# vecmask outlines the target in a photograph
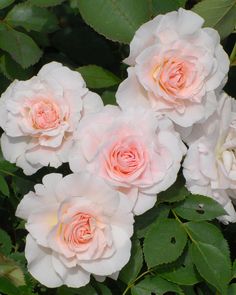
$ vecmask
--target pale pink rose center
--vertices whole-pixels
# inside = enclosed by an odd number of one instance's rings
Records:
[[[35,101],[30,107],[29,113],[29,117],[32,125],[35,129],[49,129],[57,127],[60,123],[60,110],[57,104],[50,100],[38,100],[40,101]]]
[[[110,150],[108,154],[107,161],[107,166],[109,171],[121,177],[128,177],[140,171],[140,172],[147,162],[147,154],[143,147],[139,143],[130,141],[120,142],[116,143]]]
[[[160,88],[169,94],[174,95],[183,90],[187,87],[191,86],[191,82],[193,81],[193,76],[195,72],[194,68],[194,64],[186,60],[180,59],[175,57],[171,57],[173,58],[166,59],[155,67],[152,74],[152,77],[155,82],[159,84]]]
[[[61,225],[61,234],[64,241],[68,246],[76,247],[82,244],[88,243],[93,237],[96,226],[96,221],[90,214],[79,212],[76,214],[71,218],[70,222]]]

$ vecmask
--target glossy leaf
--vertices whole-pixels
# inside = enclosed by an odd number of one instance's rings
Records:
[[[14,0],[1,0],[0,3],[0,9],[2,9],[9,6],[10,5],[16,1]]]
[[[232,284],[229,286],[227,295],[235,295],[236,293],[236,283],[235,283],[233,284]]]
[[[33,64],[34,64],[38,61],[41,56],[42,52],[41,51],[33,40],[27,35],[21,32],[11,29],[6,26],[2,24],[0,24],[0,48],[9,53],[16,62],[20,64],[23,68],[26,68]]]
[[[9,235],[2,229],[0,229],[0,253],[1,253],[5,255],[9,255],[11,251],[12,247],[12,243]]]
[[[216,287],[219,292],[223,295],[227,294],[227,287],[229,282],[231,278],[231,271],[229,262],[227,258],[221,251],[221,250],[212,245],[200,242],[191,244],[191,253],[192,259],[198,271],[203,278],[212,285]]]
[[[177,285],[162,278],[158,276],[154,277],[148,277],[143,280],[139,283],[133,287],[131,289],[131,294],[134,295],[146,295],[155,294],[153,293],[160,295],[166,294],[166,292],[175,292],[175,294],[184,295],[184,294],[181,288]]]
[[[119,279],[127,284],[134,280],[136,278],[140,271],[142,267],[143,263],[143,255],[141,246],[139,240],[135,239],[132,243],[132,247],[130,260],[129,261],[121,271],[119,275]]]
[[[197,221],[204,220],[211,220],[219,216],[223,215],[227,214],[226,213],[221,205],[212,199],[211,198],[199,195],[189,195],[185,200],[174,209],[177,214],[183,218],[189,220]]]
[[[137,232],[138,239],[139,238],[144,238],[149,229],[151,225],[152,224],[156,222],[158,221],[156,220],[163,218],[167,218],[169,214],[170,210],[170,208],[165,204],[161,204],[159,205],[154,207],[143,214],[135,217],[135,225],[134,223],[135,228],[135,232]]]
[[[148,4],[147,4],[146,0],[96,0],[96,5],[93,0],[79,0],[78,5],[80,12],[84,20],[99,33],[105,36],[105,37],[114,41],[119,41],[125,43],[129,43],[133,37],[136,30],[145,22],[149,20],[150,13]]]
[[[94,65],[87,65],[89,66],[84,66],[77,69],[80,72],[84,79],[88,88],[94,88],[92,89],[101,88],[105,88],[110,87],[116,85],[120,82],[119,78],[109,71],[101,67]]]
[[[222,39],[223,39],[233,32],[234,29],[236,24],[236,4],[235,0],[203,0],[194,6],[192,10],[197,13],[205,19],[204,27],[211,27],[217,30],[219,33]]]
[[[9,197],[9,193],[10,194],[7,182],[4,177],[0,174],[0,193],[1,191],[4,195]]]
[[[186,233],[180,223],[173,219],[158,219],[150,228],[148,232],[144,241],[144,256],[146,261],[149,268],[165,263],[169,263],[177,259],[182,253],[187,241],[187,237]]]
[[[159,203],[166,202],[171,203],[181,201],[185,199],[190,193],[186,188],[184,185],[185,181],[183,178],[179,177],[178,177],[177,181],[169,188],[166,190],[158,194],[157,198],[157,202]]]
[[[188,231],[188,233],[192,236],[190,237],[196,241],[197,241],[205,243],[210,244],[218,248],[227,258],[229,263],[230,263],[230,256],[228,244],[220,230],[215,226],[214,225],[207,222],[189,222],[185,224],[185,225]]]
[[[33,6],[31,6],[26,3],[22,3],[22,4],[15,5],[12,10],[8,13],[5,20],[12,26],[14,27],[18,27],[18,26],[22,27],[28,31],[32,31],[31,30],[40,32],[42,31],[47,32],[51,32],[55,31],[58,27],[57,26],[57,19],[53,13],[47,9],[39,7]]]
[[[7,295],[19,295],[19,291],[18,291],[17,287],[16,287],[7,279],[3,277],[0,277],[0,291]]]
[[[188,250],[183,256],[183,257],[180,261],[179,265],[170,267],[168,271],[162,272],[159,275],[169,281],[176,283],[180,285],[194,285],[198,283],[201,279],[198,273],[197,272],[195,267],[192,261],[190,255]]]
[[[175,0],[164,0],[166,1],[158,0],[152,0],[152,4],[153,14],[154,16],[160,14],[164,14],[171,11],[176,10],[180,7],[184,7],[186,2],[187,1]]]
[[[28,4],[29,3],[36,6],[41,7],[46,7],[55,6],[60,4],[64,2],[66,0],[28,0]]]

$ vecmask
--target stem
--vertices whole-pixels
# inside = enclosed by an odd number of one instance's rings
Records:
[[[129,284],[128,285],[126,289],[125,290],[122,295],[128,294],[127,293],[131,287],[133,287],[138,280],[147,274],[152,272],[152,269],[150,269],[144,272],[140,275],[134,280]]]
[[[171,210],[172,212],[175,217],[175,219],[179,222],[186,232],[190,239],[193,243],[197,243],[196,242],[194,239],[191,235],[191,234],[188,229],[185,225],[179,218],[175,211],[172,209]]]

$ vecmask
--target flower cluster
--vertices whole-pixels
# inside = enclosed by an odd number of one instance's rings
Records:
[[[73,173],[64,177],[60,174],[54,173],[44,176],[42,183],[35,185],[35,192],[29,192],[21,201],[16,212],[17,216],[26,220],[26,228],[28,232],[25,252],[30,273],[43,284],[49,287],[57,287],[65,284],[71,287],[81,287],[89,282],[91,273],[97,280],[104,280],[106,276],[116,279],[120,271],[130,258],[131,238],[133,231],[134,215],[142,214],[154,206],[160,192],[166,190],[175,182],[184,156],[183,171],[187,187],[191,192],[212,197],[223,206],[228,215],[219,218],[224,222],[236,222],[236,213],[231,201],[236,198],[236,102],[221,90],[226,82],[229,68],[229,60],[221,45],[218,33],[211,28],[202,28],[203,19],[191,11],[180,10],[159,16],[141,26],[137,31],[130,45],[130,56],[123,61],[128,64],[128,78],[121,83],[116,94],[118,106],[104,106],[100,97],[87,89],[84,80],[80,74],[56,62],[49,63],[40,70],[37,76],[27,81],[14,81],[2,96],[0,102],[0,125],[4,131],[1,140],[2,151],[5,158],[23,169],[25,174],[30,175],[45,166],[58,167],[63,163],[68,163]]]

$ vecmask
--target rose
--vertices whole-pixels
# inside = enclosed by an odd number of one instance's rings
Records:
[[[85,170],[102,178],[116,189],[121,191],[127,195],[127,197],[133,205],[135,214],[141,214],[152,207],[156,201],[156,194],[166,189],[174,183],[180,166],[180,162],[186,150],[184,145],[181,141],[179,135],[174,131],[172,122],[166,118],[161,118],[157,119],[152,111],[138,108],[125,111],[121,111],[118,107],[106,106],[103,111],[88,116],[82,120],[77,132],[77,139],[71,152],[69,158],[70,167],[73,172],[77,172]]]
[[[217,105],[214,90],[221,88],[224,84],[229,67],[229,60],[227,55],[220,44],[220,39],[218,33],[214,30],[210,28],[201,28],[203,23],[203,19],[192,11],[188,11],[180,8],[178,12],[171,12],[164,15],[160,15],[140,27],[137,31],[130,45],[130,56],[124,61],[131,66],[128,70],[128,78],[120,84],[117,93],[117,102],[124,109],[131,106],[140,105],[144,107],[151,107],[158,113],[165,114],[177,124],[183,127],[189,127],[198,122],[203,121],[209,117],[215,110]]]
[[[86,115],[87,113],[99,110],[103,105],[100,97],[96,94],[91,92],[85,87],[85,83],[80,74],[61,65],[60,63],[52,62],[42,67],[37,76],[27,81],[16,81],[11,84],[2,96],[0,100],[0,125],[5,132],[1,139],[2,151],[5,158],[9,161],[23,168],[25,174],[29,175],[34,173],[43,166],[49,165],[55,167],[60,166],[62,162],[66,162],[69,151],[72,141],[73,135],[82,116]]]
[[[218,108],[216,113],[213,114],[205,123],[194,126],[191,134],[187,139],[189,147],[183,166],[184,168],[183,172],[186,179],[186,185],[191,192],[209,196],[217,200],[226,210],[230,215],[223,219],[224,222],[231,221],[236,221],[236,214],[229,198],[236,199],[235,193],[236,183],[236,160],[235,156],[236,150],[236,142],[235,138],[236,130],[236,101],[228,97],[226,93],[222,93],[220,97]]]
[[[62,174],[48,174],[43,179],[43,184],[35,184],[35,192],[29,192],[21,201],[15,214],[27,221],[25,226],[29,233],[26,240],[25,256],[28,262],[28,270],[38,281],[48,287],[57,287],[64,284],[70,287],[80,287],[88,284],[91,273],[100,280],[104,276],[114,276],[129,261],[131,245],[130,237],[133,232],[133,216],[127,201],[125,197],[110,188],[102,179],[85,173],[81,174],[72,174],[62,178]]]

